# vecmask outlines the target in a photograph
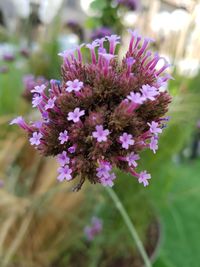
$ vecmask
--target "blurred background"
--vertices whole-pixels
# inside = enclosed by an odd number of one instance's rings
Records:
[[[99,185],[85,185],[81,191],[76,193],[71,192],[71,184],[56,183],[56,171],[57,165],[56,160],[43,158],[30,146],[24,133],[16,127],[9,127],[9,121],[18,115],[22,115],[29,119],[39,115],[31,110],[31,90],[34,86],[46,83],[51,79],[60,79],[60,71],[61,61],[57,54],[62,51],[84,42],[88,42],[106,35],[117,34],[121,35],[124,49],[128,46],[128,38],[127,28],[138,29],[141,34],[155,39],[152,49],[167,58],[172,65],[170,73],[174,78],[166,88],[174,98],[169,111],[170,121],[160,140],[160,146],[156,156],[147,151],[142,154],[141,165],[151,173],[153,178],[149,187],[145,188],[135,182],[130,175],[117,172],[118,178],[114,188],[127,210],[152,261],[153,267],[200,267],[200,214],[199,210],[200,204],[200,1],[196,0],[0,0],[0,267],[143,267],[142,261],[124,223],[104,189]],[[88,235],[88,229],[97,227],[91,239]]]

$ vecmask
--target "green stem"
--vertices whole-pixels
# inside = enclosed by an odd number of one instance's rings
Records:
[[[134,226],[131,220],[122,203],[118,197],[114,190],[109,187],[105,187],[106,190],[112,199],[116,207],[119,211],[126,225],[129,230],[132,237],[143,259],[146,267],[152,267],[151,263],[144,248],[142,243]]]

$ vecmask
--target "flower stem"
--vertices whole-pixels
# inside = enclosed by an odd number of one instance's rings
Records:
[[[119,211],[126,225],[129,230],[132,237],[143,259],[146,267],[152,267],[151,263],[141,241],[135,228],[131,220],[122,203],[117,195],[114,190],[109,187],[105,187],[106,190],[112,199],[116,207]]]

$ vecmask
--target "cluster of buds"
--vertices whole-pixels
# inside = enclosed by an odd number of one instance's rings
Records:
[[[90,44],[85,45],[85,49],[89,49],[91,56],[91,61],[85,61],[81,50],[84,45],[58,54],[63,58],[62,73],[62,81],[50,80],[50,89],[44,84],[36,87],[32,90],[33,96],[32,103],[34,108],[38,108],[41,114],[41,120],[27,124],[22,117],[15,118],[10,124],[17,124],[27,132],[29,136],[30,143],[45,156],[56,156],[59,163],[58,174],[58,181],[69,180],[80,178],[79,184],[74,189],[79,190],[86,179],[93,183],[99,183],[105,186],[112,186],[116,177],[112,168],[118,168],[123,171],[132,174],[142,185],[147,186],[151,177],[146,171],[137,172],[139,153],[148,147],[155,153],[158,148],[158,138],[164,127],[167,120],[164,116],[167,111],[171,98],[167,91],[160,91],[161,86],[171,78],[165,71],[170,65],[155,52],[154,56],[148,49],[149,44],[152,40],[148,38],[143,38],[135,31],[130,31],[131,37],[128,50],[121,61],[115,53],[116,47],[120,45],[120,37],[116,35],[107,36],[94,41]],[[157,68],[157,64],[160,60],[164,61],[163,67]]]

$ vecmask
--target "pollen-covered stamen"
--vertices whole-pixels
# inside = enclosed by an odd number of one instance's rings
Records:
[[[115,52],[115,51],[117,44],[120,44],[120,36],[114,35],[110,35],[112,36],[106,36],[107,40],[108,40],[110,45],[109,52],[110,54],[114,54]]]

